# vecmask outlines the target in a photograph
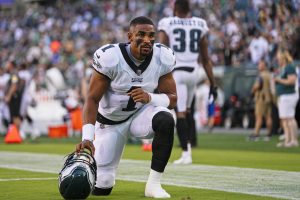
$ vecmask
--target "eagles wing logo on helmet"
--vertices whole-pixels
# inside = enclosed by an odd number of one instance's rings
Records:
[[[59,174],[58,184],[60,193],[64,199],[86,199],[94,188],[96,180],[96,162],[93,156],[89,152],[83,151],[77,154],[74,152],[69,155],[66,160],[62,169]]]

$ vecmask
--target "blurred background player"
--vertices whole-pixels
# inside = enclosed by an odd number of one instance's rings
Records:
[[[25,84],[24,80],[19,77],[17,67],[15,62],[13,61],[8,61],[6,65],[6,69],[8,73],[10,76],[7,86],[5,96],[5,101],[8,105],[11,119],[11,124],[15,125],[18,131],[20,131],[21,121],[22,123],[21,110],[21,103]],[[23,138],[25,134],[21,133],[20,134]]]
[[[34,95],[30,89],[31,82],[33,81],[33,76],[31,72],[29,71],[28,66],[26,63],[22,63],[19,68],[18,75],[24,82],[24,89],[22,97],[20,110],[20,114],[22,118],[22,123],[20,129],[21,137],[26,138],[26,130],[25,122],[27,122],[28,127],[27,129],[30,130],[30,135],[31,139],[36,139],[40,134],[38,129],[30,116],[29,117],[28,111],[28,107],[31,106],[35,106],[34,97]]]
[[[4,99],[5,97],[5,93],[9,79],[9,74],[6,73],[4,67],[0,67],[0,121],[1,119],[0,125],[1,125],[0,129],[1,133],[6,133],[8,126],[10,122],[10,113],[7,104]]]
[[[177,119],[176,128],[182,151],[182,157],[174,162],[176,164],[188,164],[192,163],[192,158],[190,138],[190,132],[191,128],[188,122],[192,120],[193,117],[190,111],[192,102],[196,89],[196,85],[199,80],[199,75],[198,71],[200,59],[202,59],[202,63],[211,84],[210,94],[216,95],[215,84],[212,69],[212,64],[208,55],[208,41],[206,36],[209,30],[207,26],[206,21],[200,18],[190,16],[190,6],[188,0],[176,0],[174,6],[174,17],[167,17],[160,20],[158,25],[159,35],[159,41],[169,47],[174,51],[176,58],[176,63],[173,75],[176,83],[176,87],[178,98],[177,105],[175,109]]]

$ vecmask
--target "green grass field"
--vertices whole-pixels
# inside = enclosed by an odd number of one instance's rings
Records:
[[[271,142],[246,142],[245,135],[239,134],[200,134],[198,138],[198,147],[193,149],[193,163],[201,167],[212,167],[217,166],[216,169],[224,169],[224,174],[228,175],[224,180],[224,185],[231,181],[231,175],[233,180],[238,181],[235,176],[235,173],[231,174],[225,170],[230,169],[254,170],[249,176],[249,182],[241,180],[241,184],[235,183],[237,188],[221,188],[215,187],[213,182],[209,182],[211,176],[213,180],[214,173],[208,172],[207,178],[209,187],[205,187],[205,172],[194,170],[186,173],[192,174],[184,178],[193,180],[193,174],[200,174],[198,179],[203,179],[204,184],[198,188],[194,188],[193,184],[185,186],[173,184],[171,179],[163,186],[171,195],[172,199],[185,200],[190,199],[194,200],[201,199],[207,200],[218,199],[247,199],[251,200],[268,199],[300,199],[300,183],[289,185],[278,194],[274,193],[277,187],[276,182],[272,183],[264,182],[265,178],[255,177],[256,173],[266,174],[266,179],[270,175],[270,180],[275,177],[266,173],[274,174],[279,173],[283,177],[293,176],[297,179],[300,175],[300,148],[276,148],[277,138],[272,138]],[[57,199],[61,199],[57,186],[57,173],[43,173],[34,171],[22,170],[9,166],[17,166],[18,161],[5,167],[4,158],[0,163],[0,199],[22,200],[45,199],[53,200]],[[40,138],[35,141],[26,140],[21,144],[14,144],[8,145],[3,143],[3,138],[0,138],[0,159],[1,153],[12,152],[16,152],[20,154],[26,152],[38,153],[39,154],[45,153],[53,155],[59,158],[74,150],[75,144],[80,140],[79,138],[63,139],[58,139]],[[143,196],[145,183],[142,180],[128,181],[122,173],[118,179],[112,193],[109,197],[98,197],[90,196],[89,199],[147,199]],[[151,153],[142,151],[140,145],[134,144],[128,144],[125,149],[123,159],[149,161],[151,157]],[[259,191],[259,195],[252,195],[251,188],[238,188],[239,185],[242,187],[251,187],[257,184],[256,179],[266,189],[270,183],[270,187],[275,188],[272,195],[267,194],[271,191]],[[176,140],[170,160],[171,161],[177,159],[181,152]],[[167,167],[166,174],[169,172],[168,176],[185,176],[180,174],[176,174],[177,170],[184,170],[184,167],[173,169],[170,163],[170,168]],[[246,192],[239,193],[245,189]],[[285,190],[290,192],[282,193]]]

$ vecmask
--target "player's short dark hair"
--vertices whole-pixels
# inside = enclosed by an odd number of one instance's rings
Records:
[[[137,17],[131,20],[130,24],[130,28],[131,26],[135,26],[139,24],[147,24],[155,26],[153,22],[150,18],[144,16],[140,16],[138,17]]]
[[[188,13],[190,10],[189,0],[176,0],[174,4],[174,7],[176,10],[177,11],[184,14]]]

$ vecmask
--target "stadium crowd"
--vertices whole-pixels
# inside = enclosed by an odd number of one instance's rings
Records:
[[[22,66],[26,65],[32,80],[38,81],[41,86],[45,85],[45,72],[53,67],[58,68],[62,74],[67,86],[78,91],[79,96],[83,97],[84,93],[81,80],[90,75],[88,66],[91,62],[92,53],[103,44],[127,41],[126,34],[128,30],[127,24],[133,17],[142,15],[149,16],[156,24],[163,16],[172,16],[172,0],[153,0],[145,1],[131,0],[121,1],[113,0],[109,1],[83,0],[73,1],[69,0],[57,1],[39,1],[39,3],[17,3],[5,8],[1,7],[0,18],[0,67],[4,68],[9,61],[14,61],[18,69]],[[296,0],[213,0],[191,0],[194,15],[204,18],[207,22],[210,29],[209,40],[209,50],[214,66],[229,66],[233,67],[246,66],[255,67],[259,60],[264,58],[271,67],[275,63],[276,51],[279,47],[284,48],[290,51],[294,59],[300,59],[300,2]],[[0,88],[5,91],[5,86]]]
[[[25,62],[31,65],[34,60],[40,63],[50,63],[56,65],[65,73],[70,72],[82,77],[78,71],[82,71],[82,65],[98,47],[103,44],[126,40],[127,27],[126,23],[135,16],[142,15],[148,16],[156,22],[163,17],[172,15],[172,1],[161,0],[141,1],[134,0],[128,1],[108,1],[82,0],[73,2],[69,1],[47,1],[43,4],[26,4],[1,13],[0,19],[1,47],[0,62],[2,67],[8,59],[15,59],[18,63]],[[264,1],[260,0],[245,1],[241,0],[231,0],[227,1],[217,0],[210,1],[204,0],[192,0],[193,15],[202,17],[207,20],[210,30],[210,51],[215,65],[237,65],[251,60],[255,65],[261,57],[265,56],[270,62],[274,57],[274,53],[279,45],[283,45],[291,51],[294,59],[300,59],[300,21],[299,12],[300,2],[296,0],[283,1],[275,0]]]

